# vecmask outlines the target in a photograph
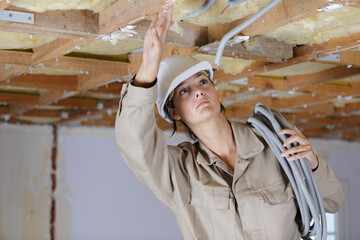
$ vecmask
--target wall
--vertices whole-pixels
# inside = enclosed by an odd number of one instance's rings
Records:
[[[52,141],[52,131],[51,127],[7,125],[2,124],[0,127],[0,240],[7,240],[12,239],[21,240],[50,239],[49,233],[50,211],[50,160]]]
[[[325,157],[329,164],[334,170],[344,186],[347,197],[346,195],[345,203],[340,211],[339,222],[340,230],[342,238],[339,240],[348,240],[346,239],[356,240],[360,239],[360,228],[358,227],[360,219],[360,207],[358,203],[360,202],[360,190],[359,186],[360,180],[360,143],[333,140],[331,141],[317,140],[313,139],[311,142],[318,153]]]
[[[122,160],[116,145],[113,129],[71,128],[61,128],[59,132],[58,180],[59,184],[57,195],[57,207],[56,240],[70,240],[68,239],[81,240],[104,239],[108,240],[117,239],[175,239],[183,239],[172,212],[162,205],[130,172]]]

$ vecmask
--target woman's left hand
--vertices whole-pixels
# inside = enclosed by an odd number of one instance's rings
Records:
[[[312,170],[316,169],[318,165],[318,159],[308,139],[298,131],[291,129],[283,129],[277,134],[283,135],[285,134],[292,135],[288,138],[287,138],[283,145],[285,147],[292,144],[293,143],[298,143],[298,146],[291,147],[291,148],[284,151],[281,155],[281,157],[285,157],[291,155],[289,154],[294,154],[294,155],[287,158],[290,162],[291,161],[302,158],[307,158],[309,162],[310,166]]]

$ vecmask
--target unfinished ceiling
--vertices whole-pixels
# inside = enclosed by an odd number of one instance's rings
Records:
[[[153,14],[170,5],[174,6],[173,22],[164,55],[183,54],[191,55],[200,60],[207,60],[214,64],[216,50],[220,40],[226,33],[267,4],[270,0],[249,0],[234,7],[228,8],[221,14],[228,4],[227,0],[218,0],[204,13],[196,17],[185,19],[186,16],[203,5],[204,0],[159,0],[147,1],[125,0],[81,0],[77,1],[63,0],[0,0],[0,56],[0,121],[25,124],[65,124],[99,126],[113,126],[122,87],[140,67],[142,42]],[[214,81],[225,106],[227,117],[243,121],[252,115],[252,109],[257,102],[263,102],[272,108],[280,110],[288,120],[297,125],[307,137],[335,138],[360,141],[360,0],[284,0],[245,29],[227,44],[220,62],[220,69],[214,73]],[[158,124],[163,130],[172,127],[159,117]],[[25,22],[19,22],[19,12],[32,14],[27,16]],[[249,36],[249,41],[241,42],[242,36]]]

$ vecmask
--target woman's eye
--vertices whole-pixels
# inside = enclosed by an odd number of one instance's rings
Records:
[[[188,89],[184,88],[180,90],[179,93],[181,95],[185,94],[186,92],[187,94],[187,90]]]
[[[200,81],[200,85],[202,85],[208,83],[208,80],[207,79],[203,79],[201,80]]]

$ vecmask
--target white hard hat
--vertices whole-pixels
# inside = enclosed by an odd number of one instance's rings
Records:
[[[159,114],[167,121],[171,123],[174,121],[167,115],[164,109],[165,104],[169,96],[174,89],[183,81],[195,74],[199,72],[204,70],[209,72],[209,77],[211,81],[213,78],[213,72],[212,65],[207,61],[203,61],[201,62],[194,58],[190,56],[186,55],[172,55],[172,56],[165,58],[160,64],[158,75],[157,74],[158,94],[157,105]]]

